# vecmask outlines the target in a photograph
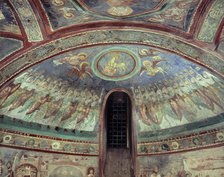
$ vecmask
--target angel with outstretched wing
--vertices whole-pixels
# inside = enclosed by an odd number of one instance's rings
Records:
[[[62,59],[56,61],[55,64],[57,65],[65,63],[69,63],[68,64],[73,67],[67,72],[68,77],[73,77],[75,76],[81,79],[87,78],[85,77],[88,76],[91,78],[93,78],[93,77],[90,65],[88,61],[87,60],[87,54],[82,52],[77,55],[73,55],[69,57],[66,57]]]
[[[160,73],[164,74],[164,70],[160,67],[156,66],[159,65],[157,64],[163,61],[166,61],[159,58],[161,57],[157,56],[159,57],[152,57],[157,60],[152,61],[152,62],[148,60],[143,61],[143,65],[142,70],[141,70],[139,75],[141,76],[144,72],[148,73],[146,74],[150,76],[155,76],[156,74],[160,72]]]
[[[69,72],[68,71],[68,76],[71,77],[76,76],[81,79],[83,79],[87,76],[90,76],[88,77],[93,78],[92,72],[90,66],[89,67],[89,63],[85,62],[82,62],[81,64],[77,66],[73,66],[72,70],[71,68]]]

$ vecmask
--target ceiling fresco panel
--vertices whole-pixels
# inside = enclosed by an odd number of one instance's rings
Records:
[[[169,1],[163,0],[165,1],[150,1],[146,0],[138,1],[118,1],[114,0],[102,1],[91,1],[85,0],[87,1],[80,1],[81,4],[84,4],[84,8],[86,5],[90,11],[94,11],[94,13],[101,13],[101,14],[114,17],[114,20],[118,19],[122,17],[123,22],[124,21],[137,22],[141,22],[147,24],[153,23],[154,24],[161,24],[172,28],[176,28],[187,32],[192,22],[197,9],[201,2],[201,0],[187,0],[189,1],[184,0],[174,1],[176,0]]]
[[[62,0],[59,1],[55,0],[48,1],[50,0],[41,0],[42,6],[46,13],[48,19],[51,25],[52,31],[62,28],[65,28],[74,25],[92,22],[96,21],[109,20],[106,18],[102,17],[98,17],[93,14],[90,15],[88,12],[85,12],[76,4],[70,0],[66,1]]]
[[[87,9],[96,13],[99,13],[103,15],[109,15],[117,17],[121,17],[125,16],[136,15],[153,11],[158,8],[161,8],[163,4],[167,1],[165,0],[153,0],[155,1],[147,0],[142,0],[138,1],[134,0],[92,0],[94,1],[86,0],[79,0],[80,3],[84,5]]]
[[[26,0],[16,1],[18,0],[10,0],[10,1],[18,14],[24,28],[29,42],[35,42],[42,41],[43,39],[42,33],[36,17],[35,14],[28,1]]]
[[[216,33],[220,25],[220,24],[224,18],[224,4],[223,0],[218,0],[216,1],[215,1],[207,14],[201,28],[199,33],[197,37],[200,40],[206,42],[213,42],[214,38],[216,35]]]
[[[15,39],[10,38],[0,37],[0,61],[4,59],[4,58],[17,51],[23,47],[23,42]]]
[[[79,24],[94,22],[107,21],[119,21],[122,17],[122,21],[131,22],[141,22],[147,24],[161,24],[167,27],[175,28],[184,31],[188,31],[195,15],[202,0],[184,0],[174,1],[176,0],[168,1],[163,0],[153,1],[144,0],[140,1],[116,1],[112,0],[104,1],[79,1],[82,6],[83,4],[85,10],[82,9],[77,2],[73,0],[65,1],[63,0],[59,1],[51,0],[53,1],[41,0],[43,9],[44,9],[50,22],[52,29],[53,30]]]
[[[8,5],[5,0],[1,0],[3,1],[0,1],[0,31],[5,32],[7,32],[17,34],[21,34],[21,32],[19,26],[17,22],[14,14],[12,10]]]
[[[142,17],[138,17],[141,19],[146,23],[152,23],[161,24],[165,26],[169,26],[170,27],[179,29],[187,32],[193,22],[194,17],[201,2],[201,0],[178,0],[180,1],[175,1],[167,2],[166,6],[159,11],[151,14],[146,15]]]

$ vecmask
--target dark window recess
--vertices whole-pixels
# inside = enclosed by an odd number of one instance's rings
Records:
[[[128,107],[129,101],[128,103],[128,98],[125,94],[121,95],[115,95],[117,94],[113,95],[109,102],[108,108],[107,123],[107,146],[110,148],[127,148],[127,138],[128,116]]]

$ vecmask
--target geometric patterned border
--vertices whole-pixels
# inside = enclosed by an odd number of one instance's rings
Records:
[[[214,3],[207,14],[203,24],[202,25],[200,32],[198,34],[197,38],[202,41],[207,42],[213,42],[214,39],[218,28],[220,24],[224,17],[224,1],[222,0],[218,0],[214,2]]]
[[[16,132],[9,131],[0,129],[0,145],[2,145],[14,148],[23,148],[42,151],[62,153],[66,154],[98,156],[99,154],[99,144],[91,142],[75,141],[38,136]],[[203,132],[195,133],[190,135],[175,137],[169,139],[165,139],[154,141],[138,143],[137,146],[137,155],[153,155],[167,153],[171,153],[185,151],[195,150],[201,148],[206,148],[220,145],[224,145],[224,127]]]
[[[36,17],[35,14],[32,9],[28,1],[26,0],[19,0],[21,1],[15,0],[10,0],[14,8],[17,12],[21,20],[23,26],[25,30],[28,40],[28,41],[32,42],[36,42],[44,40],[43,39],[42,33]]]
[[[169,139],[160,140],[148,142],[138,143],[137,148],[137,154],[140,155],[151,155],[167,153],[183,151],[194,150],[194,149],[210,147],[220,145],[224,145],[224,129],[223,127],[219,129],[215,129],[204,132],[194,133],[195,134],[185,136],[177,137]]]
[[[40,150],[44,151],[61,153],[79,155],[86,155],[97,156],[99,151],[98,147],[98,143],[75,141],[65,140],[61,140],[54,138],[50,138],[38,136],[30,136],[32,135],[17,132],[13,132],[5,130],[0,129],[0,145],[3,145],[16,148],[26,148],[32,150]]]

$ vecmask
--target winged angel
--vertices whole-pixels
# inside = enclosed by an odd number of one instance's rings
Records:
[[[87,60],[87,54],[83,52],[82,52],[77,55],[71,55],[70,53],[70,56],[57,60],[54,61],[54,64],[59,65],[64,63],[68,63],[72,67],[67,74],[67,76],[72,78],[73,77],[75,76],[79,78],[80,79],[85,79],[87,75],[88,76],[91,78],[93,78],[93,77],[90,65],[88,61]]]
[[[163,68],[157,66],[158,64],[159,63],[163,61],[166,61],[160,58],[162,57],[158,56],[153,56],[152,58],[155,60],[151,61],[147,60],[143,61],[143,66],[141,71],[139,75],[141,76],[144,72],[148,73],[146,74],[150,76],[154,76],[158,73],[162,73],[164,76],[164,72]]]

